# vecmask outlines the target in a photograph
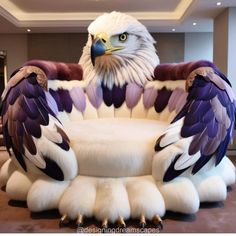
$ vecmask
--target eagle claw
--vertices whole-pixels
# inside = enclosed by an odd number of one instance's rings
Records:
[[[68,224],[70,220],[69,219],[67,215],[68,214],[64,214],[61,218],[59,224],[60,229],[62,227],[63,227]]]

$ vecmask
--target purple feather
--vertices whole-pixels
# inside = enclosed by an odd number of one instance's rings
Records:
[[[54,143],[57,145],[61,148],[66,151],[68,151],[70,148],[69,144],[68,144],[63,138],[61,143]]]
[[[154,104],[157,97],[157,90],[153,87],[149,87],[151,88],[146,88],[144,91],[143,98],[143,102],[144,106],[146,109],[150,109]]]
[[[202,120],[205,124],[209,123],[215,116],[214,115],[214,111],[213,113],[212,109],[210,109],[203,115]]]
[[[14,126],[14,121],[10,120],[9,120],[7,124],[8,126],[8,132],[11,137],[13,137],[15,133],[15,127],[14,129],[15,124]]]
[[[108,107],[112,105],[113,103],[113,101],[112,90],[107,87],[106,86],[102,84],[103,96],[103,100],[104,102]]]
[[[208,135],[210,138],[214,138],[216,135],[218,131],[218,122],[213,118],[207,125],[207,131]]]
[[[35,119],[40,115],[38,108],[34,100],[34,98],[30,99],[25,97],[25,96],[21,97],[20,98],[19,105],[20,103],[20,105],[30,118]]]
[[[199,100],[207,100],[212,99],[215,95],[216,97],[216,91],[212,84],[210,83],[209,83],[204,87],[196,87],[192,88],[192,90],[190,94],[189,93],[190,98],[194,99],[197,98]]]
[[[218,165],[222,159],[225,155],[227,150],[228,145],[231,139],[231,136],[229,132],[228,132],[225,138],[218,148],[218,151],[215,156],[216,160],[215,164]]]
[[[71,89],[69,92],[74,105],[78,111],[84,112],[86,107],[86,99],[83,89],[79,87],[74,87],[76,88]]]
[[[221,78],[220,77],[215,75],[214,73],[213,76],[209,77],[209,78],[216,86],[222,90],[225,90],[227,86],[225,81]]]
[[[141,97],[143,90],[143,88],[134,83],[131,83],[127,85],[126,90],[126,103],[128,108],[131,109],[135,107],[138,103]]]
[[[48,109],[44,109],[46,108],[44,103],[38,99],[39,100],[35,100],[36,103],[40,111],[40,115],[37,119],[37,121],[41,122],[38,124],[47,125],[48,125],[49,122]]]
[[[69,91],[64,89],[58,89],[58,91],[57,91],[59,95],[62,106],[64,110],[68,113],[70,113],[72,110],[72,103],[73,103],[71,98],[69,94]]]
[[[184,124],[187,126],[190,126],[195,124],[199,122],[200,122],[201,118],[201,116],[197,115],[195,116],[190,113],[190,114],[187,115],[184,120]]]
[[[31,83],[29,84],[36,86],[34,85],[38,85],[37,76],[37,74],[33,72],[34,73],[32,73],[27,77],[26,78],[28,83]]]
[[[127,86],[126,83],[123,87],[119,87],[115,85],[113,86],[112,93],[112,97],[113,103],[115,108],[119,108],[123,103],[125,101],[126,87]]]
[[[230,126],[231,121],[230,120],[225,107],[223,106],[222,105],[217,97],[214,97],[216,98],[212,99],[211,103],[213,108],[216,119],[219,123],[224,123],[225,127],[228,129]]]
[[[156,112],[159,113],[163,111],[167,105],[170,97],[172,93],[172,91],[167,89],[165,88],[167,87],[164,87],[160,90],[158,90],[158,94],[154,105]]]
[[[32,155],[34,155],[38,152],[37,151],[34,141],[33,143],[33,139],[31,135],[27,133],[24,133],[23,139],[24,145],[29,151]]]
[[[64,180],[64,176],[63,172],[58,164],[54,161],[48,157],[47,156],[43,156],[44,159],[46,163],[46,168],[44,169],[39,169],[47,175],[57,180],[62,181]]]
[[[17,150],[17,148],[13,146],[12,149],[14,153],[17,160],[21,166],[26,172],[27,170],[26,165],[23,157],[21,152]],[[22,141],[21,143],[23,143]]]
[[[23,140],[23,136],[18,136],[20,137],[14,136],[12,136],[11,138],[12,144],[11,143],[12,148],[14,145],[18,151],[22,153],[26,152],[25,151],[24,148],[23,144],[24,146]]]
[[[29,83],[29,81],[25,79],[21,82],[20,86],[18,86],[20,89],[22,94],[23,94],[27,97],[29,98],[41,96],[44,96],[44,94],[43,90],[41,86],[37,84],[33,84]],[[36,73],[35,76],[37,76]]]
[[[10,117],[11,119],[21,121],[19,122],[23,122],[25,121],[27,117],[27,113],[24,112],[19,104],[19,103],[18,99],[12,108],[12,117]]]
[[[201,150],[203,155],[208,155],[206,156],[214,154],[220,144],[221,140],[217,137],[213,138],[208,138],[207,142],[205,144],[203,149]]]
[[[39,124],[33,120],[29,118],[28,117],[24,123],[24,127],[25,126],[27,132],[31,135],[37,138],[40,138],[41,136],[41,129]]]
[[[210,101],[203,101],[199,100],[201,101],[193,101],[191,107],[190,106],[191,115],[194,116],[198,116],[200,117],[204,115],[208,110],[212,109]]]
[[[209,156],[201,155],[201,156],[193,167],[192,172],[192,174],[194,174],[198,172],[211,158],[212,157],[211,155]]]
[[[102,88],[99,86],[93,83],[91,83],[87,86],[86,91],[86,92],[88,96],[88,98],[90,102],[96,109],[99,108],[102,102],[103,94]]]
[[[49,89],[49,92],[53,98],[55,100],[59,111],[63,111],[62,103],[61,103],[59,94],[58,93],[58,92],[51,89]]]
[[[201,150],[201,147],[207,143],[208,139],[207,134],[206,136],[206,131],[204,131],[201,133],[196,135],[192,141],[190,145],[188,153],[190,154],[188,155],[193,155],[197,153],[197,152]]]
[[[19,88],[17,86],[15,89],[14,87],[10,93],[9,93],[8,97],[8,101],[10,105],[13,105],[18,97],[19,97],[21,93]]]
[[[217,96],[221,104],[225,107],[229,104],[228,94],[227,96],[226,92],[221,91],[223,92],[217,94]]]
[[[218,132],[216,136],[217,137],[221,140],[224,140],[227,134],[227,130],[224,125],[225,124],[219,124],[218,127]]]
[[[181,136],[185,138],[186,136],[186,138],[197,134],[203,131],[205,127],[205,124],[204,124],[200,122],[198,123],[197,123],[191,126],[183,126],[181,130]]]
[[[23,124],[19,121],[15,121],[16,125],[16,135],[19,136],[23,136],[24,129]]]

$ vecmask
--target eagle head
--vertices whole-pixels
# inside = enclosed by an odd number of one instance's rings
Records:
[[[152,80],[154,69],[159,63],[159,59],[154,46],[155,41],[146,28],[146,27],[133,17],[124,13],[116,12],[109,13],[106,13],[100,16],[88,26],[88,40],[86,46],[85,46],[79,63],[83,66],[85,80],[95,80],[105,85],[111,89],[114,84],[117,86],[122,86],[127,82],[134,82],[140,85],[144,85],[148,80]]]

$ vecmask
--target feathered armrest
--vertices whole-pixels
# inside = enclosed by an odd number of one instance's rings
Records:
[[[198,62],[178,64],[166,64],[158,66],[155,71],[155,75],[158,80],[186,80],[186,90],[188,93],[187,100],[180,111],[173,120],[165,132],[159,138],[156,143],[155,149],[156,153],[153,165],[153,174],[157,180],[170,181],[187,170],[192,174],[196,174],[204,166],[208,163],[213,166],[218,165],[225,155],[228,145],[232,137],[234,127],[236,103],[234,94],[229,81],[214,64],[206,61],[198,61]],[[176,102],[179,100],[176,97]]]
[[[48,85],[49,81],[78,80],[82,80],[82,70],[80,66],[76,64],[69,64],[41,61],[30,61],[21,68],[14,72],[5,89],[2,95],[2,107],[1,112],[3,123],[3,133],[6,147],[13,159],[16,158],[22,168],[26,171],[30,170],[36,173],[40,170],[51,177],[58,180],[70,179],[77,175],[77,163],[74,152],[70,147],[70,141],[63,129],[63,125],[58,118],[58,108],[55,100],[48,91]]]

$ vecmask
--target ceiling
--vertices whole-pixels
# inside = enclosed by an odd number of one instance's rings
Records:
[[[213,32],[213,21],[215,17],[228,7],[236,7],[236,0],[221,0],[221,6],[216,5],[219,0],[147,0],[143,1],[133,0],[39,0],[0,0],[0,33],[26,33],[27,29],[31,29],[31,33],[35,33],[86,32],[87,27],[91,21],[95,19],[99,15],[105,12],[109,12],[114,10],[128,13],[140,20],[152,32]],[[196,25],[192,24],[196,21]]]

